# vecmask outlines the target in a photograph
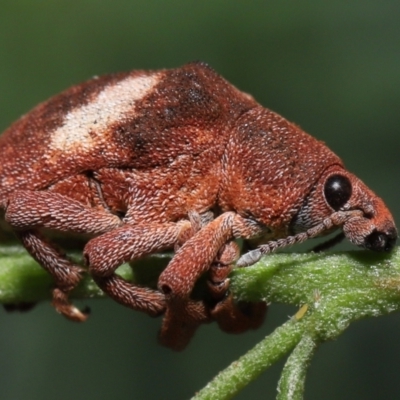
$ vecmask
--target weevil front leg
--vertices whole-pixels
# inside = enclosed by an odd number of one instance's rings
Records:
[[[190,297],[194,284],[203,273],[209,270],[219,251],[227,242],[236,237],[242,237],[247,238],[252,237],[262,232],[262,227],[250,220],[245,219],[233,212],[226,212],[210,222],[183,244],[176,253],[169,265],[160,276],[158,286],[161,291],[166,295],[167,307],[160,336],[161,343],[176,350],[180,350],[184,348],[197,326],[202,322],[201,318],[206,322],[210,311],[202,309],[200,302],[196,307]]]
[[[231,292],[229,294],[229,281],[228,274],[232,271],[234,262],[239,258],[240,252],[238,245],[235,242],[231,241],[221,248],[217,257],[212,264],[209,273],[209,289],[216,303],[210,311],[211,316],[218,324],[221,330],[230,333],[238,334],[246,331],[250,329],[257,329],[263,323],[267,309],[267,304],[264,302],[257,302],[235,301]]]
[[[169,303],[164,318],[159,340],[164,345],[178,351],[184,349],[191,339],[198,327],[202,324],[215,321],[223,331],[230,333],[241,333],[251,329],[256,329],[261,325],[264,319],[267,306],[265,302],[252,303],[234,300],[232,293],[229,293],[229,274],[233,268],[233,263],[238,257],[240,252],[237,243],[230,241],[219,250],[216,258],[210,266],[208,280],[208,289],[211,299],[194,300],[190,299],[183,301],[179,300]]]
[[[162,344],[175,350],[181,350],[187,345],[197,329],[202,324],[212,322],[212,318],[210,314],[210,304],[203,299],[189,300],[184,303],[178,303],[174,309],[170,307],[164,317],[163,324],[159,337]],[[176,253],[184,243],[192,237],[211,221],[214,216],[211,211],[201,214],[192,211],[188,213],[191,229],[187,230],[181,236],[180,241],[175,244],[174,249]],[[190,314],[190,320],[186,317]]]

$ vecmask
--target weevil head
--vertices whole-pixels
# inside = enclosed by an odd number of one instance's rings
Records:
[[[352,174],[344,170],[342,166],[333,166],[323,173],[316,185],[306,199],[300,211],[293,220],[292,228],[296,231],[307,230],[318,222],[330,219],[333,224],[332,229],[342,227],[345,236],[354,244],[372,250],[382,252],[388,252],[392,250],[396,242],[398,234],[392,215],[382,200],[365,185],[362,181]]]

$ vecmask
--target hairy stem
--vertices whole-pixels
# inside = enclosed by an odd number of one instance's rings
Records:
[[[281,377],[278,386],[278,393],[277,400],[285,400],[289,399],[296,400],[301,400],[303,397],[305,382],[307,368],[317,347],[317,342],[310,336],[305,333],[289,357],[283,369]]]
[[[191,399],[196,400],[223,400],[232,398],[249,383],[254,380],[266,369],[290,351],[300,341],[304,328],[301,324],[294,320],[290,320],[277,329],[244,355],[220,373]]]
[[[231,277],[231,290],[239,300],[277,302],[302,306],[296,315],[219,374],[192,399],[205,399],[230,399],[268,367],[293,349],[284,368],[279,385],[278,399],[302,399],[306,369],[317,346],[324,341],[338,336],[353,321],[361,318],[380,316],[400,309],[400,252],[398,247],[390,254],[376,254],[366,251],[358,251],[334,254],[282,254],[268,255],[252,267],[235,269]],[[0,302],[4,304],[28,303],[50,298],[51,278],[19,246],[1,246],[0,251]],[[159,271],[168,263],[169,257],[149,257],[135,265],[134,272],[126,265],[117,270],[124,278],[155,285]],[[71,297],[88,298],[105,296],[87,276]]]
[[[234,362],[211,381],[192,399],[230,399],[279,358],[295,348],[284,368],[278,389],[278,399],[292,400],[303,399],[303,394],[306,370],[317,346],[324,341],[338,336],[352,321],[369,316],[380,316],[400,309],[400,252],[398,248],[390,255],[375,254],[367,252],[351,252],[333,255],[299,254],[281,254],[268,256],[252,267],[236,270],[232,278],[232,288],[239,299],[253,301],[261,299],[302,306],[293,318],[267,337],[240,359]]]

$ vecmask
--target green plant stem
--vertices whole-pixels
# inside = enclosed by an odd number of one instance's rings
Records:
[[[376,254],[366,251],[358,251],[336,254],[276,254],[265,257],[255,265],[251,267],[234,270],[231,277],[231,290],[238,300],[277,302],[300,306],[305,305],[297,315],[280,327],[251,350],[221,373],[193,398],[195,399],[227,399],[231,398],[273,363],[293,349],[295,349],[285,366],[279,386],[279,399],[301,399],[304,388],[305,373],[311,357],[317,345],[338,336],[351,322],[360,318],[383,315],[400,309],[400,252],[398,247],[390,254]],[[18,246],[2,246],[0,250],[0,302],[4,304],[34,302],[50,298],[51,278]],[[156,282],[158,272],[150,272],[166,265],[168,258],[153,257],[143,261],[134,268],[134,274],[127,265],[117,270],[124,278],[142,282]],[[81,298],[104,297],[102,293],[88,276],[71,296]]]
[[[220,373],[208,384],[191,399],[194,400],[223,400],[232,398],[249,383],[254,380],[266,369],[290,351],[300,340],[304,329],[303,324],[293,320],[290,320],[277,329],[244,355]]]
[[[314,354],[317,347],[316,341],[310,335],[304,335],[289,357],[283,369],[278,386],[278,393],[277,400],[285,400],[289,399],[294,400],[301,400],[303,397],[305,382],[307,368],[310,363],[311,359]]]
[[[277,329],[240,359],[238,366],[236,361],[214,378],[206,387],[196,394],[193,400],[208,399],[230,399],[279,358],[296,346],[284,369],[279,386],[278,399],[292,400],[301,399],[303,395],[305,376],[310,359],[318,344],[338,336],[353,321],[363,317],[383,315],[400,309],[400,252],[398,248],[390,255],[375,254],[367,252],[352,252],[335,255],[297,254],[280,254],[266,257],[255,266],[245,269],[237,269],[232,277],[232,288],[239,299],[254,301],[261,299],[290,304],[307,305],[307,310],[304,316],[298,314],[285,324]],[[278,342],[283,346],[273,346]]]

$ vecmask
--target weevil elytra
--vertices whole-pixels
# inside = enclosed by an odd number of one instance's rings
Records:
[[[356,177],[345,169],[341,160],[323,144],[275,113],[261,106],[250,96],[241,92],[203,63],[192,63],[176,69],[155,71],[137,71],[95,78],[72,88],[38,106],[7,129],[0,139],[0,203],[5,212],[5,219],[26,249],[54,278],[53,303],[58,312],[73,320],[83,321],[87,316],[68,301],[68,294],[80,281],[83,270],[65,257],[43,234],[43,229],[92,235],[83,249],[88,271],[100,287],[111,297],[125,306],[154,315],[165,314],[161,335],[162,343],[177,349],[183,348],[199,323],[215,319],[229,331],[239,331],[258,326],[266,308],[260,305],[250,305],[246,310],[240,309],[226,293],[229,272],[239,253],[233,239],[256,239],[261,246],[239,258],[238,265],[252,264],[264,253],[339,229],[353,244],[376,251],[390,251],[395,244],[397,232],[392,216],[381,199]],[[159,278],[157,290],[136,286],[113,273],[120,264],[162,250],[175,248],[175,255]],[[192,288],[199,277],[211,269],[211,291],[216,301],[212,306],[191,299]]]

